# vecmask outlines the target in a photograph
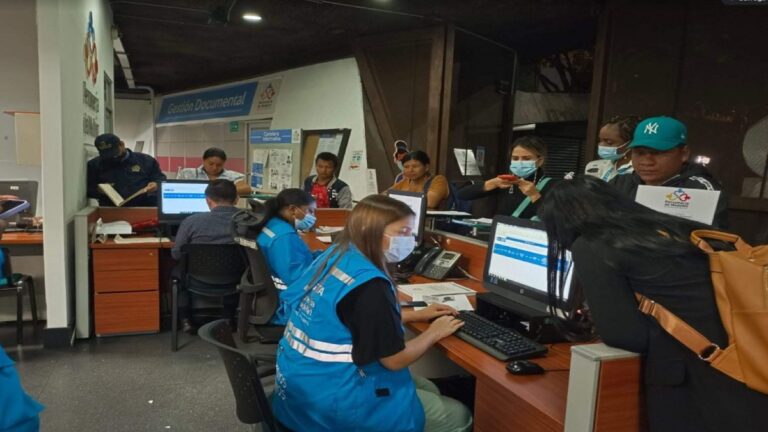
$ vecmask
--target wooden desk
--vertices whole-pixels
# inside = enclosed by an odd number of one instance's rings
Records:
[[[169,247],[168,243],[117,244],[111,239],[104,243],[91,243],[88,237],[87,244],[92,264],[88,282],[88,295],[92,298],[94,331],[97,336],[160,332],[160,250]],[[133,223],[157,217],[157,208],[95,208],[85,215],[88,230],[100,217],[105,223],[120,220],[124,220]],[[78,306],[83,305],[85,301],[79,301]]]
[[[572,343],[549,344],[547,356],[534,360],[548,372],[542,375],[516,376],[506,372],[506,363],[498,360],[456,337],[452,336],[439,341],[436,346],[444,355],[476,378],[474,428],[475,432],[518,431],[564,431],[565,425]],[[600,371],[595,420],[593,431],[643,431],[643,422],[637,410],[641,407],[639,386],[640,361],[636,358],[614,362]],[[474,276],[481,280],[487,247],[481,242],[441,232],[432,232],[428,234],[443,247],[462,253],[461,266]],[[310,233],[302,236],[311,249],[324,249],[328,246],[318,240]],[[462,280],[461,284],[480,292],[485,291],[480,281]],[[410,323],[406,326],[417,333],[424,332],[429,323]],[[422,283],[430,281],[418,276],[413,278],[413,283]]]
[[[0,240],[0,245],[43,245],[43,232],[5,232]]]

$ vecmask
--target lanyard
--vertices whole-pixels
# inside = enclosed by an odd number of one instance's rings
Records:
[[[526,196],[526,197],[512,214],[513,217],[519,217],[527,208],[532,202],[530,197]],[[547,177],[543,177],[536,185],[536,187],[540,192],[544,188],[551,179]]]

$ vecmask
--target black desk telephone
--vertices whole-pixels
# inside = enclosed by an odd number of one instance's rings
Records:
[[[415,273],[432,279],[441,280],[446,278],[456,266],[461,254],[457,252],[449,251],[444,250],[436,246],[428,245],[420,245],[414,252],[401,262],[397,264],[398,273]]]

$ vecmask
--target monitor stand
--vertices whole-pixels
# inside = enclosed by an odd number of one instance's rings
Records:
[[[554,343],[567,341],[555,325],[549,313],[541,311],[513,301],[494,293],[488,292],[477,295],[477,314],[506,327],[511,328],[540,343]]]

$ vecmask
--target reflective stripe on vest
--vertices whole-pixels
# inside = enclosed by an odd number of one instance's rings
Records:
[[[268,236],[268,237],[273,238],[275,237],[275,233],[269,229],[265,227],[263,227],[262,230],[262,232]]]
[[[286,326],[285,333],[289,333],[293,338],[297,339],[312,348],[323,351],[337,353],[351,353],[353,345],[351,344],[337,344],[315,340],[310,338],[302,331],[294,326],[292,322],[289,321]]]
[[[284,334],[284,338],[288,345],[302,355],[302,356],[323,362],[344,363],[353,363],[351,352],[345,353],[327,353],[315,350],[299,341],[294,338],[287,329]],[[318,341],[309,340],[312,342],[317,343]],[[325,342],[321,342],[320,343],[325,344]]]
[[[334,266],[330,271],[331,276],[332,275],[346,285],[350,285],[354,283],[354,278],[351,277],[341,270]]]

